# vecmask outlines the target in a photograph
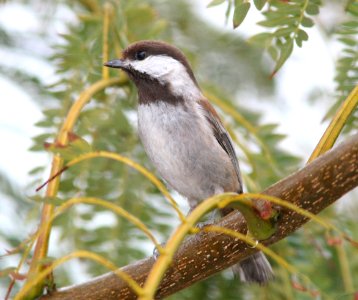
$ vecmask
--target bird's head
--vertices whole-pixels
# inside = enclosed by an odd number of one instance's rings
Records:
[[[130,45],[123,52],[121,59],[116,59],[106,62],[104,65],[108,67],[121,69],[127,73],[129,77],[133,80],[137,87],[140,95],[151,93],[156,89],[161,91],[165,89],[166,93],[178,97],[189,97],[195,94],[200,94],[197,82],[186,58],[180,50],[173,46],[160,41],[140,41]]]

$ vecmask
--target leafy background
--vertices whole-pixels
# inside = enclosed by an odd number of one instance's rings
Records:
[[[245,99],[251,95],[264,98],[272,105],[277,91],[275,77],[271,78],[298,47],[305,46],[309,31],[305,29],[316,24],[326,40],[338,40],[343,47],[336,65],[336,94],[325,98],[313,92],[305,101],[322,101],[329,119],[357,82],[357,22],[353,17],[357,15],[357,5],[352,1],[327,1],[326,5],[342,9],[331,13],[338,16],[328,29],[319,20],[320,0],[271,1],[264,8],[260,23],[263,27],[260,33],[250,38],[248,43],[229,26],[222,30],[201,17],[195,4],[188,1],[133,0],[129,1],[40,1],[33,0],[19,3],[36,7],[44,29],[23,37],[0,26],[0,42],[3,48],[13,51],[33,52],[31,47],[36,40],[47,45],[43,52],[47,61],[56,66],[56,80],[49,83],[34,76],[30,69],[12,66],[0,61],[0,71],[3,76],[16,83],[43,108],[43,116],[36,125],[42,133],[34,137],[31,151],[44,152],[44,143],[53,141],[72,103],[84,89],[102,78],[103,36],[103,9],[106,4],[111,6],[109,37],[110,57],[118,57],[120,50],[133,41],[145,39],[163,39],[180,47],[189,58],[202,87],[215,104],[235,142],[247,190],[257,192],[296,170],[303,164],[307,157],[300,157],[281,147],[280,143],[286,137],[277,130],[278,124],[264,122],[261,114]],[[349,245],[331,245],[323,229],[313,224],[308,224],[303,229],[272,247],[278,253],[315,282],[305,291],[292,283],[298,280],[280,266],[274,264],[276,280],[264,287],[249,286],[238,283],[229,270],[223,272],[168,298],[170,299],[310,299],[316,297],[311,293],[318,288],[324,295],[347,300],[353,291],[347,282],[358,288],[358,258],[356,249]],[[117,204],[139,217],[156,235],[158,239],[164,241],[179,221],[173,211],[153,185],[132,169],[105,159],[95,159],[72,168],[62,175],[59,196],[63,200],[76,196],[95,196]],[[80,205],[73,208],[55,221],[49,254],[58,257],[76,249],[86,249],[102,255],[121,267],[151,254],[152,246],[140,231],[126,221],[99,207]],[[121,87],[113,87],[97,94],[81,113],[74,132],[89,142],[95,150],[110,150],[131,158],[153,171],[136,134],[136,89],[129,83]],[[28,197],[48,174],[48,165],[44,164],[33,168],[30,173],[31,180],[25,190],[19,190],[6,173],[0,173],[0,188],[5,198],[10,200],[16,215],[13,225],[22,229],[18,232],[0,227],[1,241],[5,246],[0,250],[15,248],[36,228],[41,203],[32,202]],[[102,274],[107,269],[92,262],[82,260],[67,264],[55,271],[57,286],[63,286]],[[245,10],[252,12],[262,7],[265,1],[227,1],[211,1],[208,6],[225,6],[228,24],[245,25]],[[350,210],[327,209],[322,215],[352,236],[358,240],[357,204],[350,204]],[[0,270],[17,265],[22,249],[17,254],[0,258]],[[52,15],[59,19],[65,32],[55,38],[49,33]],[[357,128],[357,111],[349,120],[344,133],[349,134]],[[11,280],[4,271],[0,283],[3,293]],[[184,200],[174,193],[184,211],[187,209]],[[118,76],[118,71],[110,70],[110,77]],[[18,290],[22,283],[17,283],[14,289]]]

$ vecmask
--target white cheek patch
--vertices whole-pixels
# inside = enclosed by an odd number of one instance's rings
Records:
[[[159,80],[177,69],[178,70],[184,67],[178,61],[168,56],[162,55],[158,55],[154,56],[150,56],[143,60],[137,60],[130,62],[131,67],[139,72],[145,73]]]
[[[131,67],[139,72],[148,74],[150,76],[157,79],[161,83],[169,85],[172,93],[178,96],[182,96],[185,98],[190,98],[194,97],[196,99],[202,95],[200,91],[187,72],[186,68],[177,60],[165,55],[153,55],[155,56],[150,56],[143,60],[139,61],[138,60],[130,62]]]

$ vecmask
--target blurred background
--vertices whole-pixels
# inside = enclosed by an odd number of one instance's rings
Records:
[[[206,94],[218,100],[213,101],[233,138],[241,166],[247,191],[258,192],[304,165],[324,131],[334,111],[343,99],[339,65],[348,45],[339,34],[342,23],[350,21],[350,16],[345,9],[350,1],[327,0],[314,20],[315,26],[307,29],[309,40],[300,48],[295,46],[291,56],[275,76],[271,77],[275,64],[268,53],[250,41],[251,36],[268,30],[255,24],[264,18],[261,12],[252,7],[244,21],[236,30],[232,28],[232,10],[228,12],[229,1],[216,1],[217,6],[207,7],[211,1],[194,1],[134,0],[130,1],[106,1],[111,8],[108,40],[111,58],[117,58],[120,50],[133,41],[145,39],[158,39],[167,41],[181,48],[190,60],[197,78]],[[102,78],[103,40],[103,9],[105,1],[48,1],[30,0],[0,2],[0,228],[0,256],[16,247],[36,230],[40,214],[41,203],[29,200],[36,194],[34,189],[49,176],[52,154],[45,151],[43,143],[53,141],[71,105],[83,90]],[[243,285],[233,278],[230,269],[168,298],[170,299],[313,299],[312,291],[319,290],[320,296],[329,295],[333,298],[352,299],[352,288],[358,289],[358,250],[347,244],[331,246],[327,241],[324,229],[315,224],[310,223],[294,234],[271,248],[312,280],[312,286],[303,291],[294,284],[301,280],[273,262],[277,279],[265,287]],[[156,188],[133,169],[104,159],[98,159],[79,165],[62,175],[59,196],[63,200],[76,196],[94,196],[113,202],[139,217],[154,233],[159,240],[165,241],[179,221],[174,212]],[[120,267],[152,254],[152,245],[138,229],[109,211],[95,206],[77,205],[56,219],[51,236],[49,256],[57,258],[78,249],[86,249],[101,254]],[[88,141],[94,149],[112,151],[127,156],[153,171],[137,137],[136,124],[136,89],[129,83],[121,87],[111,87],[97,94],[84,109],[75,127],[75,133]],[[356,190],[321,215],[354,238],[358,240],[358,208]],[[55,280],[58,287],[82,282],[107,271],[103,266],[84,260],[74,260],[55,270]],[[14,255],[0,257],[0,270],[17,266],[24,249],[20,248]],[[340,139],[343,139],[357,129],[357,114],[354,115]],[[0,281],[0,297],[6,294],[10,279],[4,271]],[[357,82],[357,59],[354,64],[350,63],[354,79],[344,86],[348,92]],[[173,192],[182,210],[187,211],[186,201]],[[224,107],[240,113],[244,123]],[[119,76],[117,71],[111,70],[111,77]],[[14,288],[16,292],[21,285],[19,281]],[[26,273],[26,264],[21,273]]]

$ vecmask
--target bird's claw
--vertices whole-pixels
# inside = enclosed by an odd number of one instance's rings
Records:
[[[202,229],[207,226],[213,225],[214,224],[214,220],[207,220],[209,221],[201,222],[196,224],[196,227],[201,230]]]
[[[153,256],[154,260],[157,260],[159,258],[160,254],[160,252],[157,247],[154,247],[153,252]],[[160,246],[163,247],[167,244],[165,243],[161,243]]]

